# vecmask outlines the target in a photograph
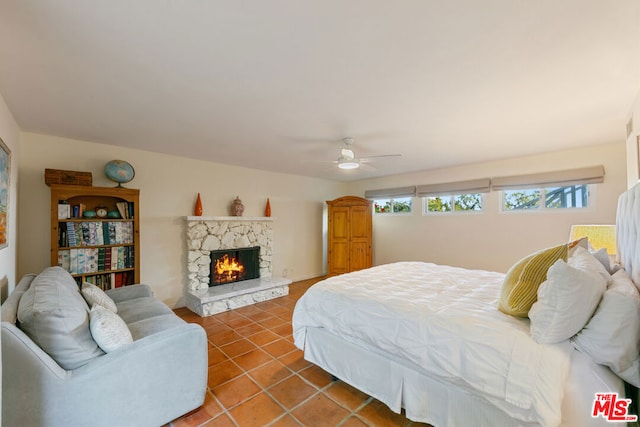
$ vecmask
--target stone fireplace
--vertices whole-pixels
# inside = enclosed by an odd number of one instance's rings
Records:
[[[289,279],[272,277],[273,217],[218,217],[186,216],[187,269],[188,273],[185,300],[187,307],[201,316],[207,316],[274,298],[288,294]],[[213,274],[212,253],[236,254],[255,247],[257,255],[257,277],[255,278],[210,286]]]

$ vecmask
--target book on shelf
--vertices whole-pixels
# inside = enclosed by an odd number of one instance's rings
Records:
[[[77,267],[75,273],[77,274],[84,273],[85,269],[85,263],[86,255],[84,250],[82,249],[76,249]]]
[[[129,213],[129,207],[127,202],[116,202],[116,207],[122,219],[128,219],[130,218]]]
[[[66,224],[67,238],[68,242],[68,246],[72,247],[77,246],[76,235],[75,224],[72,222],[67,222]]]
[[[97,271],[105,271],[105,270],[106,248],[102,247],[98,249],[98,258]]]
[[[67,219],[71,217],[71,207],[67,202],[61,201],[58,204],[58,219]]]
[[[58,265],[62,267],[64,269],[68,271],[70,271],[71,267],[70,266],[70,259],[69,250],[59,250],[58,253]]]
[[[105,248],[104,247],[105,251],[104,270],[111,270],[111,260],[112,252],[111,248]]]
[[[83,214],[86,210],[86,206],[83,202],[78,204],[72,205],[71,209],[72,217],[75,218],[82,218]]]
[[[58,224],[58,247],[64,247],[68,246],[67,227],[67,222],[63,222]]]
[[[83,273],[91,273],[98,272],[98,248],[85,249],[85,264]]]
[[[111,250],[111,270],[117,270],[118,268],[118,248],[116,247],[112,247]]]

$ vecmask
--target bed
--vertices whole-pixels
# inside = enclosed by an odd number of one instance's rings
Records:
[[[398,262],[329,278],[314,285],[301,297],[295,307],[292,324],[295,345],[304,351],[305,358],[340,379],[379,400],[398,413],[403,409],[407,418],[439,427],[474,426],[610,426],[603,411],[592,417],[596,393],[617,393],[622,399],[629,384],[640,385],[640,357],[638,350],[640,331],[640,297],[636,284],[640,283],[640,186],[635,186],[620,197],[616,222],[621,271],[586,249],[586,241],[558,245],[552,252],[549,247],[523,259],[505,274],[418,262]],[[534,301],[522,313],[514,315],[506,300],[515,294],[507,284],[512,277],[525,275],[516,267],[540,261],[541,253],[548,258],[536,269],[544,269],[544,276],[534,289]],[[522,303],[522,294],[518,294],[517,303]]]

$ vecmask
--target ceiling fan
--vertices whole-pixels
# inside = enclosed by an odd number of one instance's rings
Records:
[[[340,157],[335,161],[340,169],[345,169],[345,170],[358,168],[361,164],[366,163],[371,159],[385,157],[400,157],[400,154],[392,154],[371,156],[360,158],[356,158],[355,154],[351,147],[355,140],[354,138],[350,137],[346,137],[342,139],[345,147],[341,149],[340,153]]]

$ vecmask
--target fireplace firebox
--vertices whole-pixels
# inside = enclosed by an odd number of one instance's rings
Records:
[[[259,245],[254,247],[217,250],[211,251],[210,255],[211,259],[210,287],[220,285],[258,278],[260,277],[259,259],[260,249]]]

